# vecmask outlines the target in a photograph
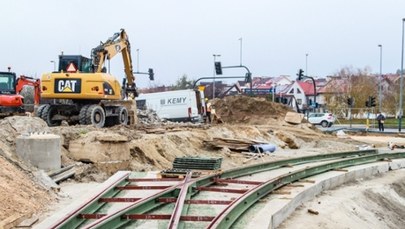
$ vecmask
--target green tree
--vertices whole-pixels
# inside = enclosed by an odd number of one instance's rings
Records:
[[[195,81],[190,79],[191,80],[189,80],[187,75],[185,74],[179,78],[176,82],[174,86],[173,84],[173,89],[177,90],[184,89],[192,89]]]

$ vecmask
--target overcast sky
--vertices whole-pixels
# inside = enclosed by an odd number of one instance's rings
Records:
[[[383,73],[394,72],[400,68],[401,50],[402,18],[405,18],[405,0],[212,0],[151,0],[147,1],[129,0],[114,1],[108,0],[87,1],[83,0],[58,1],[44,0],[1,0],[0,5],[1,50],[0,61],[0,71],[6,71],[8,65],[17,73],[40,77],[42,73],[52,71],[54,65],[49,61],[56,60],[62,49],[65,54],[81,54],[89,57],[91,49],[125,27],[131,43],[133,62],[135,70],[137,66],[136,49],[140,49],[139,54],[140,71],[146,71],[150,67],[154,68],[156,83],[162,85],[172,84],[184,74],[193,79],[213,75],[213,54],[219,54],[223,66],[240,64],[240,39],[242,36],[242,54],[243,64],[250,68],[254,76],[295,75],[299,68],[305,69],[307,52],[308,54],[308,75],[323,76],[334,74],[343,67],[350,66],[357,68],[371,67],[373,72],[379,72],[379,44],[383,45]],[[124,77],[122,58],[118,56],[111,61],[111,73],[120,78]],[[143,87],[150,83],[146,75],[137,77],[138,86]],[[243,70],[235,71],[225,70],[224,75],[245,75]]]

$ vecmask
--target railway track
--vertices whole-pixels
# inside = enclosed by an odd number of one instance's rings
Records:
[[[378,154],[376,150],[358,151],[317,155],[263,163],[225,171],[221,173],[192,179],[192,172],[188,173],[184,179],[172,178],[132,178],[130,172],[121,172],[111,184],[95,196],[51,226],[50,228],[172,228],[230,228],[239,217],[259,200],[276,190],[282,187],[312,176],[333,170],[386,160],[405,158],[405,153]]]

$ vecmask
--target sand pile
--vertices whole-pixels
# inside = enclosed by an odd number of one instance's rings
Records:
[[[16,137],[24,133],[30,132],[49,131],[44,121],[38,118],[15,116],[0,120],[0,177],[0,204],[0,228],[7,227],[18,224],[22,220],[30,217],[36,213],[44,210],[53,199],[52,192],[39,185],[38,181],[34,177],[30,165],[25,164],[16,157],[15,152],[15,141]]]
[[[284,118],[286,113],[292,109],[282,104],[272,102],[268,101],[264,98],[259,98],[244,96],[229,96],[222,99],[216,99],[212,101],[214,107],[216,112],[221,118],[225,123],[233,123],[256,124],[269,124],[280,121]]]
[[[23,171],[0,156],[0,183],[2,184],[0,187],[0,222],[3,221],[6,225],[16,223],[22,219],[31,217],[34,214],[44,210],[53,199],[52,195],[46,190],[38,185],[33,179],[33,178]]]

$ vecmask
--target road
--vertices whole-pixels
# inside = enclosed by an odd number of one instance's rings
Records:
[[[350,131],[354,131],[365,132],[366,130],[366,125],[364,124],[353,124],[352,123],[351,128],[349,124],[335,124],[331,127],[323,128],[322,126],[318,125],[316,126],[321,130],[327,132],[334,132],[339,130]],[[399,133],[398,128],[385,128],[383,133],[379,131],[377,126],[370,125],[370,128],[366,131],[368,132],[386,134],[397,134]],[[405,133],[405,129],[403,129],[402,128],[401,133]]]

